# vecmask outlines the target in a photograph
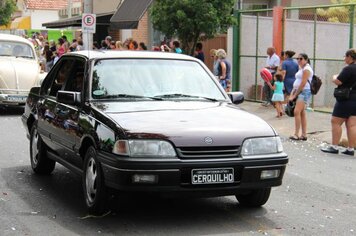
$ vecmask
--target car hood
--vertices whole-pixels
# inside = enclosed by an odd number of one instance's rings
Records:
[[[142,138],[165,139],[171,140],[177,146],[206,146],[205,138],[210,137],[213,141],[212,145],[216,146],[237,145],[241,145],[242,141],[247,137],[266,136],[272,136],[276,135],[272,127],[268,125],[265,121],[258,117],[240,109],[236,106],[223,102],[189,102],[152,101],[148,102],[117,102],[99,103],[95,104],[98,109],[104,112],[122,128],[123,128],[129,138]]]
[[[40,68],[36,60],[31,60],[22,58],[8,57],[0,57],[0,88],[11,89],[30,90],[31,87],[35,86],[38,81],[40,72]]]

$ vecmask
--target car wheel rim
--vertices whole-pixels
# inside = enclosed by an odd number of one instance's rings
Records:
[[[90,203],[93,203],[95,199],[97,190],[96,180],[97,176],[97,167],[94,159],[92,158],[91,158],[88,163],[86,171],[86,189],[87,197]]]
[[[32,145],[31,149],[32,155],[32,160],[34,165],[37,165],[38,161],[38,152],[39,154],[38,145],[38,139],[39,139],[37,131],[35,130],[33,135],[32,138]]]

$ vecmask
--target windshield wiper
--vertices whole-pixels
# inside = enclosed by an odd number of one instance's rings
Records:
[[[112,94],[110,95],[101,96],[98,98],[103,99],[120,98],[136,98],[157,100],[162,100],[162,98],[153,97],[145,96],[136,95],[124,94]]]
[[[154,97],[159,98],[183,98],[181,97],[190,98],[194,98],[203,99],[216,102],[217,101],[218,101],[217,99],[213,98],[198,96],[194,95],[182,94],[177,93],[173,94],[169,94],[157,95]]]

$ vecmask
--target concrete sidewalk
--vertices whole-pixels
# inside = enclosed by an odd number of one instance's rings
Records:
[[[283,114],[282,118],[276,118],[276,112],[274,106],[265,107],[261,105],[261,103],[246,101],[237,106],[243,109],[260,117],[274,127],[281,137],[287,138],[294,133],[294,118]],[[331,143],[331,125],[330,121],[331,117],[331,114],[319,112],[311,111],[307,111],[307,128],[308,140],[314,140],[318,142],[324,142]],[[342,138],[346,138],[346,129],[344,124]]]

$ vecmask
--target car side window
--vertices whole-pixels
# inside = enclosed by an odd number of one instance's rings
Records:
[[[49,93],[50,96],[56,96],[58,91],[64,89],[65,83],[71,74],[73,67],[75,61],[73,60],[67,59],[69,60],[65,59],[60,61],[61,63],[59,66],[58,70],[54,73],[54,79],[51,87]]]
[[[83,88],[84,84],[84,70],[85,62],[81,60],[76,60],[75,65],[67,81],[66,81],[64,90],[66,91],[81,92]]]

